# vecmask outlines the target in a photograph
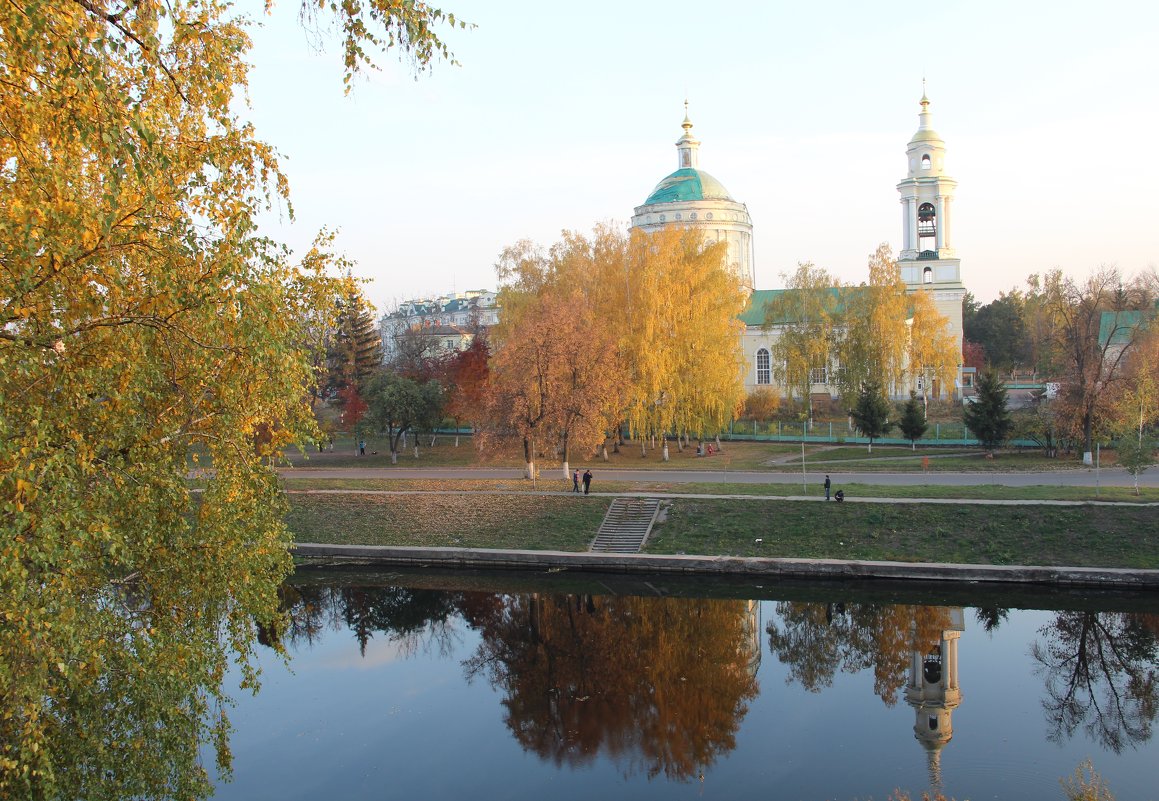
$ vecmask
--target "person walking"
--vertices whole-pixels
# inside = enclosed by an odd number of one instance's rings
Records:
[[[573,472],[573,493],[580,493],[580,474],[577,468]]]
[[[582,477],[584,492],[585,495],[589,494],[590,487],[592,479],[592,474],[590,469],[586,469]]]
[[[830,476],[826,474],[824,484],[825,498],[826,502],[830,500],[830,493],[831,485]]]

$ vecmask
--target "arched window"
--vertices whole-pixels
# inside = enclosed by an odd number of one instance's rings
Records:
[[[931,169],[931,160],[930,155],[926,154],[921,157],[921,170],[927,170]]]
[[[926,266],[923,271],[923,283],[929,284],[933,284],[933,272],[931,267]]]
[[[770,352],[764,348],[760,348],[756,354],[756,384],[771,384]]]

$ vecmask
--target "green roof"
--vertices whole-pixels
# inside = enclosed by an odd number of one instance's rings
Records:
[[[739,316],[740,320],[748,326],[763,326],[766,321],[766,307],[772,303],[784,293],[793,290],[781,289],[774,290],[755,290],[750,294],[746,308]],[[860,287],[834,287],[829,290],[836,298],[836,302],[833,308],[834,312],[839,313],[843,312],[845,293],[858,291]]]
[[[1126,345],[1131,341],[1135,329],[1145,322],[1144,312],[1137,310],[1124,310],[1120,311],[1105,311],[1100,315],[1099,338],[1100,348],[1108,344],[1119,345]]]
[[[690,168],[685,168],[676,171],[659,182],[643,205],[672,202],[710,200],[733,200],[723,185],[716,179],[706,172]]]

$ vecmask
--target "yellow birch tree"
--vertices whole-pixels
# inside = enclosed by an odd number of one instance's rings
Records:
[[[936,379],[944,386],[953,386],[962,357],[956,341],[950,332],[948,320],[938,312],[929,294],[923,289],[909,295],[910,309],[910,320],[908,362],[911,375],[921,377],[923,406],[928,414],[928,400],[932,381]]]

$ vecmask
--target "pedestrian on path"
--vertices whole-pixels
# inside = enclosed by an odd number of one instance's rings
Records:
[[[573,470],[573,493],[580,493],[580,484],[579,486],[580,475],[578,469]]]
[[[825,477],[824,486],[825,496],[825,500],[828,501],[830,500],[830,496],[831,482],[828,473]]]
[[[358,444],[359,456],[365,456],[365,440],[360,440]]]
[[[582,478],[583,482],[584,493],[585,495],[589,494],[590,487],[592,479],[592,474],[590,469],[586,469],[584,473]]]

